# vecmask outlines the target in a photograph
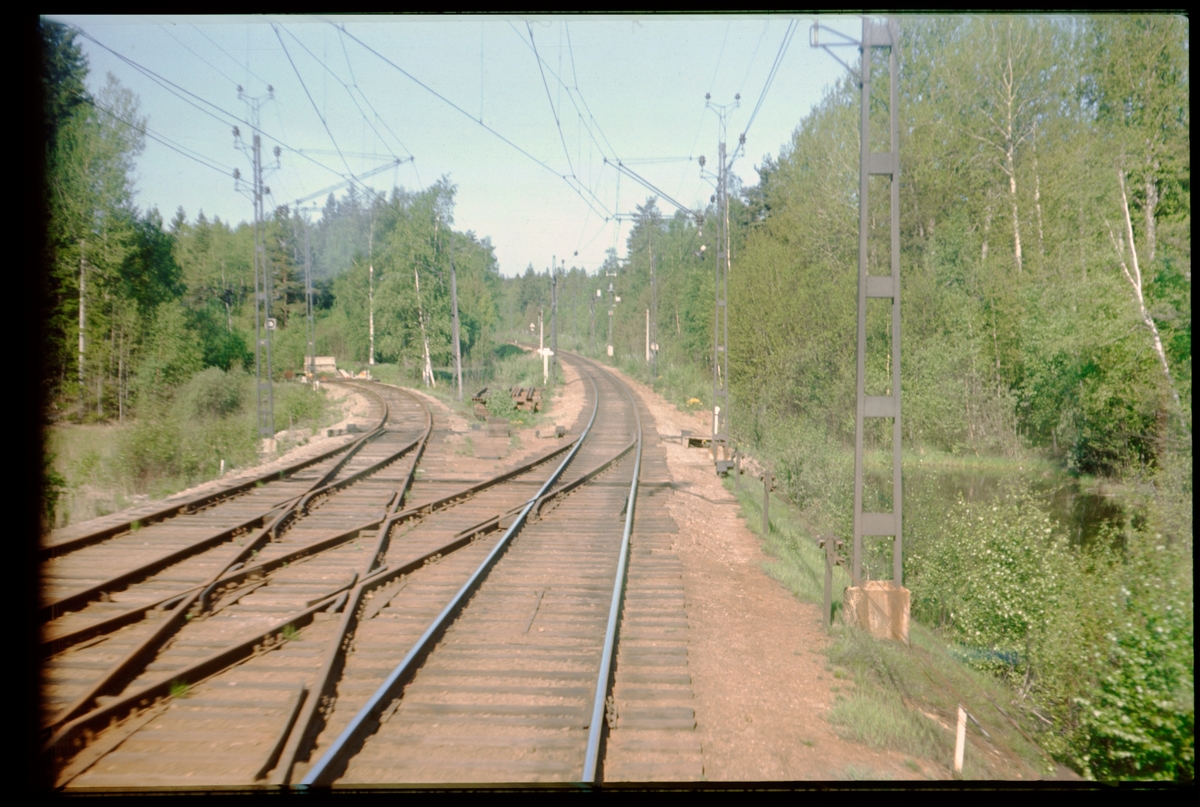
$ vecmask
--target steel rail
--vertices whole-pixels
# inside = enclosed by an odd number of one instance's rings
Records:
[[[189,514],[221,502],[274,480],[288,477],[303,469],[327,459],[360,443],[359,438],[291,465],[196,496],[121,522],[78,536],[54,543],[42,543],[38,549],[38,560],[42,561],[63,555],[131,531],[135,522],[142,525],[158,522],[179,515]],[[386,418],[386,410],[376,425],[368,429],[368,434],[380,428]],[[354,388],[374,393],[356,385]]]
[[[254,655],[274,649],[286,641],[284,634],[287,628],[297,629],[310,623],[318,612],[340,608],[346,597],[346,587],[343,583],[336,590],[325,595],[304,610],[292,614],[268,628],[236,641],[218,652],[183,669],[175,671],[150,684],[76,718],[60,727],[42,747],[42,752],[60,764],[83,748],[94,734],[170,697],[172,685],[186,684],[193,685]]]
[[[416,569],[427,559],[442,557],[469,544],[484,534],[500,529],[509,529],[525,510],[530,518],[537,518],[542,507],[550,501],[567,493],[592,479],[622,459],[635,446],[636,440],[577,479],[563,486],[534,497],[507,511],[491,517],[459,532],[450,543],[428,553],[417,561],[392,571],[385,577],[374,577],[356,592],[354,607],[347,611],[322,672],[313,688],[319,696],[307,707],[304,719],[296,721],[301,733],[289,743],[281,758],[280,766],[271,777],[271,784],[285,784],[289,782],[292,768],[314,739],[319,730],[313,725],[322,702],[334,683],[333,677],[344,663],[348,639],[358,627],[363,611],[362,606],[367,590],[385,585],[397,577]],[[566,450],[569,446],[552,452],[551,457]]]
[[[635,462],[627,501],[625,521],[617,570],[615,575],[612,598],[594,699],[582,777],[584,783],[593,784],[597,781],[607,722],[604,718],[607,699],[612,686],[614,666],[624,593],[627,578],[631,536],[635,514],[642,455],[643,430],[639,411],[629,388],[604,370],[624,390],[632,405],[637,425],[637,432]]]
[[[377,519],[357,524],[335,535],[306,544],[289,553],[239,569],[235,563],[224,576],[209,586],[219,596],[221,588],[228,590],[256,576],[264,576],[287,564],[337,547],[369,530],[382,529],[370,568],[362,570],[364,576],[370,574],[382,560],[381,555],[386,552],[392,527],[459,504],[473,495],[531,470],[570,448],[570,444],[554,449],[525,464],[496,477],[466,487],[435,500],[430,500]],[[44,658],[53,656],[71,647],[138,621],[151,611],[164,610],[189,594],[207,589],[201,584],[167,596],[154,602],[134,608],[71,632],[43,639],[39,654]],[[406,492],[411,486],[418,456],[402,490]],[[401,505],[404,500],[402,495],[396,497],[395,505]]]
[[[232,645],[169,676],[170,683],[191,685],[242,662],[253,654],[248,649],[256,642],[270,647],[269,634],[280,631],[285,623],[297,627],[308,621],[311,610],[320,611],[341,593],[327,610],[331,614],[345,609],[348,590],[355,589],[355,604],[367,592],[420,569],[430,561],[435,560],[467,545],[511,518],[519,507],[458,532],[448,543],[394,569],[385,567],[370,574],[376,554],[372,552],[370,567],[361,574],[365,579],[360,587],[355,585],[361,575],[356,573],[351,581],[308,603],[308,608],[263,633],[240,639]],[[147,696],[163,689],[164,681],[159,681],[120,698],[63,726],[45,747],[47,751],[54,751],[61,758],[78,749],[91,734],[104,728],[104,720],[118,720],[145,706]],[[567,445],[553,449],[518,467],[492,478],[388,516],[387,526],[455,506],[476,493],[536,468],[571,448]],[[249,592],[263,584],[260,575],[278,568],[305,554],[324,550],[319,545],[332,543],[328,538],[305,545],[292,553],[246,568],[221,580],[224,589],[233,589]],[[272,768],[303,706],[315,705],[318,699],[297,702],[285,732],[262,771],[263,776]],[[348,529],[342,537],[348,540],[363,530],[380,526],[380,519]],[[194,588],[158,602],[162,606],[198,589]],[[92,760],[69,776],[68,780],[96,761]],[[415,464],[402,491],[407,490],[415,471]],[[392,496],[397,507],[401,505],[402,495]],[[237,584],[248,580],[250,585],[237,589]],[[155,702],[163,700],[159,692]]]
[[[71,593],[39,607],[39,618],[45,623],[64,613],[78,609],[108,593],[125,588],[157,573],[168,567],[227,542],[243,532],[262,526],[272,515],[294,509],[298,501],[303,505],[305,493],[277,503],[266,510],[242,522],[210,534],[198,540],[88,587]],[[382,406],[381,420],[377,426],[347,446],[338,448],[346,454],[310,488],[310,495],[314,488],[319,490],[331,487],[329,483],[364,446],[381,435],[388,415],[388,407],[382,397],[370,392],[378,398]]]
[[[588,424],[566,457],[533,498],[529,499],[481,564],[430,624],[413,646],[323,755],[306,774],[299,784],[305,787],[331,780],[341,773],[349,759],[368,735],[368,730],[378,729],[378,710],[396,696],[428,653],[511,543],[512,538],[520,531],[533,508],[565,471],[589,436],[599,409],[599,390],[591,378],[595,401]]]
[[[79,697],[43,724],[43,731],[52,731],[85,713],[98,696],[102,695],[135,676],[148,665],[160,647],[192,618],[205,610],[208,605],[208,597],[218,581],[230,572],[234,566],[241,565],[269,540],[274,539],[287,522],[294,518],[296,509],[295,505],[279,514],[269,525],[260,530],[253,540],[240,547],[234,555],[220,566],[218,571],[205,582],[200,590],[184,596],[154,629],[113,665]],[[372,466],[377,469],[391,463],[415,446],[416,441]],[[427,432],[432,430],[432,418],[426,404],[415,396],[411,396],[427,412]],[[383,433],[381,427],[366,437]],[[317,484],[329,478],[327,473]],[[387,416],[387,407],[384,401],[385,420]]]
[[[447,543],[395,568],[382,567],[357,585],[357,576],[307,603],[306,607],[267,628],[236,640],[229,645],[181,670],[171,672],[162,678],[80,717],[63,726],[43,747],[43,752],[57,756],[60,763],[73,751],[78,751],[89,736],[143,709],[150,708],[170,697],[171,684],[194,686],[258,654],[281,646],[285,627],[300,628],[311,622],[314,615],[322,612],[352,614],[358,619],[365,594],[424,567],[428,562],[468,545],[481,536],[496,529],[498,520],[515,515],[526,503],[459,532]],[[291,725],[300,725],[307,719],[297,706],[298,718]],[[324,669],[332,664],[327,660],[317,681],[329,676]],[[340,630],[337,635],[340,644],[348,631]],[[315,697],[303,705],[317,704],[320,698]],[[321,687],[315,686],[309,689],[320,695]],[[289,758],[288,749],[283,749],[283,758]]]

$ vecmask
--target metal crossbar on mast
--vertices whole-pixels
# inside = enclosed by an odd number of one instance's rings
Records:
[[[715,272],[713,379],[711,453],[718,474],[723,475],[732,467],[732,451],[730,441],[730,404],[728,358],[728,276],[731,264],[728,193],[730,166],[733,160],[726,155],[727,110],[740,106],[740,94],[736,95],[733,104],[721,105],[712,103],[710,96],[706,93],[706,105],[718,113],[720,124],[716,202],[717,234],[717,250]]]
[[[856,390],[853,579],[862,579],[864,537],[893,537],[893,585],[903,586],[901,435],[901,369],[898,64],[899,26],[895,17],[880,25],[864,15],[861,40],[856,43],[849,37],[814,23],[810,35],[810,46],[824,49],[836,58],[830,48],[858,45],[861,55],[859,85],[861,89],[859,219],[859,251],[858,258]],[[866,419],[889,417],[892,421],[892,513],[867,511],[864,499],[864,432]],[[869,299],[890,299],[890,377],[884,395],[868,395],[866,387],[867,308]],[[890,184],[890,274],[872,276],[869,271],[869,196],[871,176],[887,176]],[[889,91],[887,107],[889,119],[889,151],[871,152],[871,71],[872,53],[875,48],[888,48]],[[829,31],[845,41],[820,43],[820,30]]]
[[[900,248],[899,195],[898,24],[893,17],[883,26],[863,17],[861,75],[860,213],[859,240],[856,439],[855,444],[855,492],[853,566],[855,577],[862,578],[863,538],[869,536],[893,536],[893,584],[903,586],[902,549],[901,393]],[[864,431],[866,418],[892,418],[892,513],[864,511]],[[891,385],[882,396],[867,396],[865,387],[867,302],[870,297],[891,300]],[[868,270],[868,224],[869,178],[873,175],[888,176],[890,188],[890,275],[870,276]],[[889,151],[872,154],[870,147],[871,54],[876,47],[889,48]]]
[[[261,151],[260,120],[260,108],[269,100],[273,100],[273,87],[269,86],[267,96],[247,97],[239,85],[238,95],[249,107],[251,124],[254,131],[250,147],[242,142],[238,127],[234,127],[235,146],[249,157],[252,163],[252,178],[249,192],[254,208],[255,330],[255,348],[257,427],[264,451],[271,452],[274,433],[271,340],[271,334],[275,329],[275,321],[271,316],[272,278],[265,248],[265,239],[262,231],[264,218],[264,196],[271,191],[263,184],[264,168]],[[244,193],[239,172],[235,170],[234,176],[236,189]],[[274,152],[276,162],[271,171],[279,167],[280,148],[276,146]]]

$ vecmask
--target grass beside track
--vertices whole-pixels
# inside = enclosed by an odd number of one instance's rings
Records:
[[[914,620],[910,626],[910,646],[874,639],[863,631],[840,623],[842,592],[851,583],[845,569],[834,567],[832,643],[827,650],[827,669],[839,682],[829,720],[843,737],[877,748],[895,750],[933,763],[951,772],[954,749],[954,729],[959,703],[979,724],[969,721],[963,777],[971,779],[1039,778],[1055,771],[1055,764],[1030,738],[1034,731],[1007,707],[1014,696],[1005,685],[987,674],[973,670],[954,658],[949,643]],[[795,510],[775,495],[770,504],[770,533],[762,535],[762,484],[746,476],[737,492],[730,477],[724,485],[738,496],[747,527],[761,538],[765,552],[772,557],[765,570],[802,601],[822,605],[825,569],[824,551]]]

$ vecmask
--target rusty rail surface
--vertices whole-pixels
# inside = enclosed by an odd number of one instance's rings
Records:
[[[139,721],[138,713],[159,699],[159,707],[169,699],[172,688],[186,687],[262,654],[264,648],[278,649],[284,645],[279,638],[285,628],[295,632],[326,614],[345,610],[348,591],[360,593],[414,571],[495,530],[504,516],[490,518],[453,536],[452,540],[400,566],[376,568],[387,547],[392,529],[449,508],[547,462],[569,449],[570,445],[550,450],[522,465],[483,482],[463,487],[415,506],[402,509],[403,497],[393,497],[385,517],[358,523],[351,528],[256,565],[232,570],[206,587],[219,610],[222,595],[237,596],[239,591],[260,586],[263,578],[304,556],[326,552],[363,532],[379,526],[379,538],[364,568],[348,584],[344,583],[310,603],[309,607],[283,622],[248,637],[189,667],[176,670],[164,679],[151,682],[61,726],[44,749],[58,757],[60,764],[72,758],[83,759],[81,749],[102,744],[89,742],[90,737],[119,730],[109,724],[116,720],[121,726]],[[308,687],[304,696],[290,708],[289,726],[303,718],[305,711],[319,700]],[[175,605],[174,615],[183,611],[197,598],[195,588],[174,596],[176,603],[161,600],[160,605]],[[82,769],[75,761],[60,769],[75,775]],[[416,470],[415,462],[402,489],[407,490]],[[283,751],[282,736],[273,754]]]
[[[210,593],[224,576],[242,566],[270,541],[277,540],[281,531],[294,519],[299,496],[288,506],[275,511],[276,515],[247,542],[243,542],[233,553],[217,561],[217,571],[198,587],[194,587],[163,603],[171,608],[154,628],[88,686],[72,702],[44,722],[44,729],[51,731],[87,712],[99,697],[121,689],[142,672],[155,657],[158,650],[190,620],[208,609]],[[378,471],[414,448],[419,441],[415,441],[367,466],[371,471]],[[325,487],[336,474],[344,469],[354,454],[349,454],[309,486],[310,490],[320,486]],[[381,425],[358,441],[355,452],[383,434],[383,425],[388,419],[388,407],[380,397],[384,412]],[[136,621],[136,617],[127,612],[108,622],[105,627],[119,628]],[[421,401],[413,397],[425,413],[425,438],[432,428],[432,416]],[[75,633],[97,635],[96,625]],[[351,475],[356,481],[365,475],[360,472]],[[150,611],[140,608],[134,610],[144,616]],[[59,645],[64,644],[61,636],[53,640]]]
[[[350,441],[314,456],[275,470],[170,504],[128,520],[98,528],[85,534],[57,542],[45,542],[38,548],[38,560],[43,561],[92,545],[135,529],[135,523],[140,526],[156,523],[178,515],[186,515],[222,502],[276,480],[287,478],[302,470],[361,444],[363,438],[381,428],[386,418],[386,409],[378,421],[365,432],[362,438]],[[374,395],[371,391],[360,386],[336,382]]]

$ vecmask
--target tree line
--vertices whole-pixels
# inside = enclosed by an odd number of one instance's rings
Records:
[[[1021,443],[1047,449],[1080,473],[1109,474],[1158,462],[1174,438],[1190,446],[1191,394],[1188,25],[1181,17],[915,18],[903,20],[899,97],[903,387],[906,441],[955,453],[1006,453]],[[858,198],[859,88],[848,75],[805,117],[777,156],[766,155],[757,169],[760,181],[731,197],[730,365],[735,433],[752,442],[773,421],[803,419],[844,443],[853,439]],[[686,364],[712,373],[714,209],[664,216],[653,197],[639,208],[621,260],[615,255],[585,282],[574,269],[563,280],[564,327],[591,341],[583,301],[602,289],[600,321],[607,317],[609,272],[617,275],[614,338],[620,355],[644,356],[644,313],[650,306],[651,264],[655,275],[660,365]],[[510,328],[529,321],[531,304],[549,307],[549,277],[529,269],[523,277],[507,280],[502,307]],[[889,226],[887,179],[871,178],[869,273],[887,273]],[[887,310],[868,310],[868,386],[890,385]],[[873,67],[872,130],[876,137],[887,133],[886,52]]]
[[[139,210],[134,203],[133,166],[144,146],[146,122],[135,95],[111,76],[94,96],[86,88],[88,65],[70,27],[42,20],[43,84],[46,94],[49,275],[53,305],[46,333],[51,364],[46,374],[52,417],[77,421],[123,421],[136,415],[139,406],[166,396],[203,368],[240,369],[254,366],[254,225],[207,218],[202,210],[190,221],[182,206],[167,223],[156,209]],[[462,349],[468,357],[490,339],[500,281],[491,241],[452,229],[455,187],[444,178],[419,192],[396,188],[389,194],[351,187],[340,199],[331,194],[317,215],[280,205],[262,221],[261,236],[272,281],[271,312],[279,324],[272,344],[276,375],[301,370],[307,349],[305,269],[313,276],[317,353],[367,363],[370,340],[369,309],[374,309],[375,361],[407,365],[450,364],[450,266],[456,268]]]

